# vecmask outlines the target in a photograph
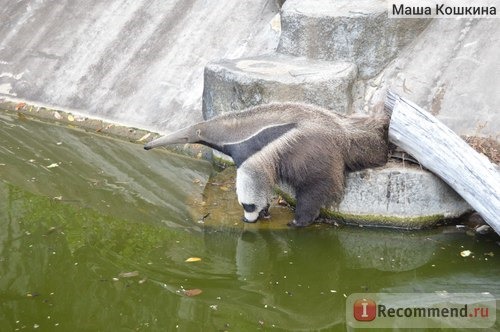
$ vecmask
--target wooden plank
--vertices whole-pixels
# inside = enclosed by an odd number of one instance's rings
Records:
[[[389,91],[386,101],[386,110],[391,116],[389,131],[389,140],[403,149],[414,157],[424,166],[442,179],[473,207],[496,232],[500,235],[500,173],[486,156],[479,154],[455,133],[431,114],[409,101]]]

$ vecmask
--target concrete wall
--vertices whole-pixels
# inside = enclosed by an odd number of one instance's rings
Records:
[[[487,137],[500,141],[499,125],[500,121],[500,22],[495,19],[435,19],[419,37],[408,47],[379,75],[371,80],[359,82],[358,98],[355,105],[366,110],[385,99],[385,89],[389,87],[432,113],[458,134]]]
[[[139,127],[167,131],[201,119],[201,99],[203,87],[203,68],[207,62],[221,58],[234,58],[273,51],[277,45],[279,32],[269,24],[280,8],[275,0],[250,0],[228,1],[206,0],[85,0],[22,0],[18,1],[0,0],[0,95],[79,111],[85,114],[112,120]]]

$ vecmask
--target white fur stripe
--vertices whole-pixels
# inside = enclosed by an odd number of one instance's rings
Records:
[[[278,124],[275,124],[266,126],[261,128],[261,129],[250,136],[241,140],[233,142],[225,142],[224,144],[230,145],[234,145],[241,144],[252,139],[257,136],[265,130],[272,128],[279,127],[290,124],[291,123],[282,123]]]

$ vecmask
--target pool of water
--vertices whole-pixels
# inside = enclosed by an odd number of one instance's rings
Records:
[[[273,219],[252,225],[240,223],[241,211],[234,198],[234,183],[229,176],[209,177],[214,172],[208,163],[160,151],[144,152],[141,145],[103,137],[74,129],[40,123],[0,112],[0,331],[202,331],[309,330],[346,331],[345,300],[350,293],[379,292],[415,293],[441,291],[456,292],[490,292],[498,299],[500,295],[500,246],[497,237],[478,237],[453,227],[414,232],[320,225],[298,230],[282,227],[293,216],[289,209],[275,205],[271,210]],[[459,254],[465,250],[472,251],[467,258]]]

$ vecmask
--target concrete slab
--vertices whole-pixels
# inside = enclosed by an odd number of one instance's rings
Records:
[[[241,58],[234,60],[223,60],[209,63],[205,70],[205,83],[203,97],[203,117],[207,119],[219,114],[232,111],[239,111],[256,105],[274,102],[298,102],[315,104],[340,113],[348,113],[351,103],[350,94],[357,72],[355,64],[345,62],[329,62],[274,54],[254,57]]]

